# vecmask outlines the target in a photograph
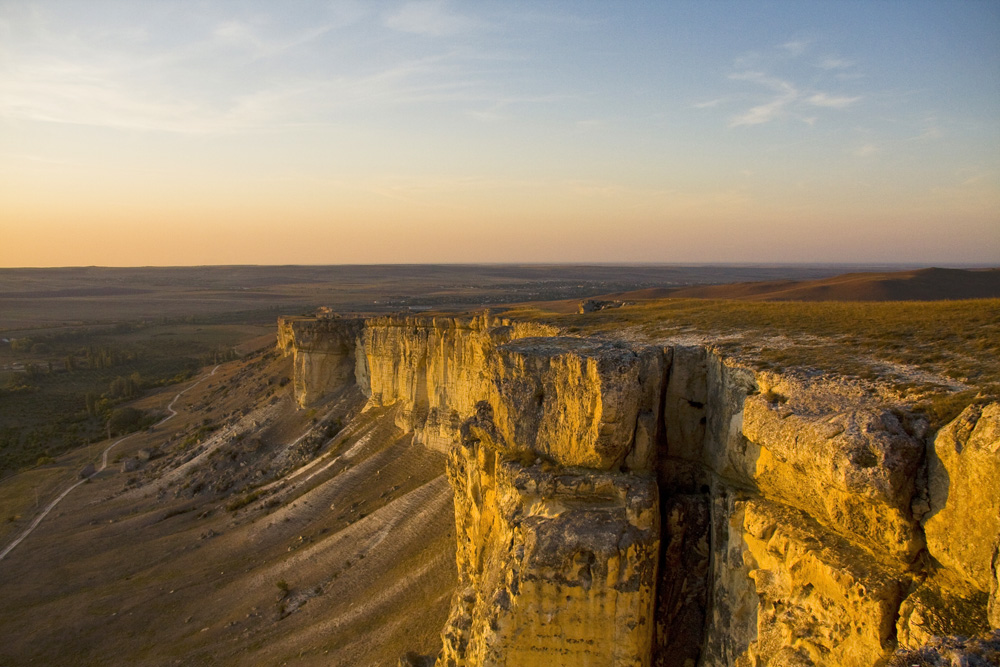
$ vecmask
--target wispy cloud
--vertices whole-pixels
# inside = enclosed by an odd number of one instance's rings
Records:
[[[795,93],[795,87],[789,82],[780,78],[774,77],[760,71],[744,71],[730,74],[728,78],[732,80],[753,82],[760,84],[777,92],[784,94]]]
[[[792,40],[781,45],[781,48],[793,56],[798,56],[805,52],[808,46],[808,42],[801,40]]]
[[[717,98],[709,100],[692,104],[692,108],[699,109],[714,108],[727,101],[726,98]]]
[[[94,39],[92,30],[61,22],[56,14],[44,15],[29,24],[19,18],[16,25],[0,24],[16,37],[0,47],[0,118],[129,129],[189,133],[226,133],[334,122],[339,111],[352,107],[404,105],[458,100],[488,107],[505,97],[473,73],[485,57],[479,52],[417,48],[398,52],[395,58],[367,59],[341,49],[342,39],[330,39],[327,35],[347,36],[339,29],[384,31],[378,13],[357,10],[326,15],[312,25],[282,23],[265,15],[199,16],[195,18],[169,16],[185,30],[157,25],[140,26],[143,38],[136,40],[136,26],[118,26],[120,35],[108,28],[104,39]],[[468,28],[473,22],[450,11],[445,2],[408,3],[386,21],[399,30],[442,32]]]
[[[843,110],[851,107],[863,98],[859,95],[836,94],[817,88],[817,83],[822,84],[823,77],[833,86],[833,76],[853,67],[853,63],[844,59],[826,58],[817,67],[832,74],[819,77],[820,81],[802,69],[809,66],[799,58],[810,46],[806,41],[797,40],[784,43],[768,57],[757,58],[757,66],[752,69],[745,67],[747,60],[745,56],[738,57],[735,64],[740,70],[728,76],[729,80],[754,84],[759,93],[745,93],[742,99],[750,99],[756,102],[744,110],[731,116],[728,123],[730,127],[757,126],[781,120],[792,120],[810,125],[817,123],[822,116],[816,114],[815,109]],[[718,100],[711,100],[694,108],[708,108],[718,105]],[[784,76],[774,75],[768,70],[779,69],[790,74]],[[798,83],[808,78],[809,84]]]
[[[730,127],[749,126],[764,124],[781,117],[790,101],[786,99],[776,99],[768,103],[756,106],[743,113],[732,117],[729,123]]]
[[[786,113],[789,106],[799,98],[799,92],[793,84],[784,80],[769,76],[761,72],[742,72],[729,75],[732,80],[753,82],[773,91],[775,95],[770,101],[752,107],[748,110],[731,118],[729,123],[730,127],[760,125],[782,117]]]
[[[922,120],[922,127],[919,133],[915,136],[911,137],[910,141],[932,141],[937,140],[943,137],[944,133],[938,120],[936,117],[931,116]]]
[[[820,107],[842,109],[852,105],[862,99],[860,96],[849,97],[845,96],[833,96],[823,92],[819,92],[808,97],[805,101],[810,105]]]
[[[833,57],[827,57],[818,63],[817,67],[829,71],[846,69],[854,66],[854,62],[849,60]]]
[[[397,10],[387,15],[384,20],[384,24],[391,29],[403,32],[432,36],[444,36],[469,31],[481,25],[478,20],[468,16],[460,14],[452,10],[448,3],[443,0],[418,0],[405,4]]]

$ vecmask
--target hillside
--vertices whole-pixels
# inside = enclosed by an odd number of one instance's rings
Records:
[[[787,280],[733,283],[672,288],[654,288],[611,294],[598,298],[630,301],[669,298],[762,300],[813,301],[924,301],[993,298],[1000,297],[1000,269],[973,270],[928,268],[911,271],[871,273],[851,273],[815,280]]]
[[[311,410],[298,410],[292,395],[290,360],[278,358],[271,348],[263,354],[203,370],[200,383],[168,388],[141,400],[137,405],[162,411],[179,391],[193,387],[176,402],[177,416],[154,429],[134,435],[111,451],[111,466],[69,494],[29,537],[0,561],[0,664],[94,665],[249,664],[386,665],[410,649],[430,653],[438,646],[455,578],[454,518],[442,454],[412,444],[412,436],[394,426],[391,408],[358,413],[364,398],[355,392],[336,392]],[[44,470],[29,470],[0,484],[0,545],[4,546],[25,529],[37,510],[34,488],[40,488],[39,508],[53,499],[88,461],[86,449],[66,455]],[[88,450],[102,451],[110,440]]]

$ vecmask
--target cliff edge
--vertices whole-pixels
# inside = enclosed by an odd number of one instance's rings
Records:
[[[835,379],[800,380],[746,368],[704,346],[650,345],[561,336],[552,328],[482,315],[464,318],[401,317],[312,319],[287,317],[279,322],[279,348],[294,358],[296,399],[305,408],[344,384],[357,384],[372,408],[390,405],[397,425],[414,434],[415,443],[445,452],[455,501],[458,583],[436,664],[452,666],[610,665],[692,667],[714,665],[866,666],[888,664],[896,653],[921,650],[943,636],[985,636],[1000,625],[997,566],[1000,562],[1000,404],[973,405],[935,434],[920,417],[856,394]]]

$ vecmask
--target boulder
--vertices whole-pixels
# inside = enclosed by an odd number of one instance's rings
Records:
[[[930,511],[924,522],[928,551],[935,560],[971,583],[981,591],[995,593],[997,584],[993,564],[1000,532],[1000,404],[970,405],[954,420],[940,429],[934,441],[933,450],[928,462],[928,479]]]
[[[924,454],[924,445],[908,433],[894,412],[876,407],[859,406],[847,411],[798,411],[793,403],[776,401],[764,393],[747,398],[744,405],[743,430],[747,438],[760,448],[754,472],[754,482],[765,496],[804,511],[829,528],[876,554],[909,563],[924,545],[921,533],[911,511],[917,471]]]

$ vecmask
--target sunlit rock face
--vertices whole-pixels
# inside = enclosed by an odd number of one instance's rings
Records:
[[[458,583],[438,665],[576,666],[861,666],[885,664],[896,650],[918,649],[940,635],[984,633],[1000,621],[997,574],[1000,527],[1000,405],[973,406],[934,435],[920,419],[877,404],[836,379],[808,382],[747,369],[701,346],[646,346],[560,336],[544,327],[481,316],[464,318],[387,317],[364,320],[282,321],[278,346],[296,356],[296,394],[302,406],[315,404],[340,383],[356,383],[374,406],[397,405],[395,420],[420,443],[449,453],[448,476],[455,495]]]
[[[662,352],[656,348],[633,349],[625,345],[565,337],[519,339],[498,348],[493,376],[493,404],[499,433],[509,448],[538,454],[560,465],[606,470],[622,466],[628,457],[638,470],[650,470],[651,443],[640,442],[643,452],[633,452],[639,415],[656,415],[663,368]]]
[[[757,635],[745,653],[746,664],[845,665],[877,665],[894,647],[896,614],[911,580],[902,570],[873,558],[862,550],[818,526],[806,516],[786,506],[758,499],[749,501],[745,508],[743,526],[748,555],[749,575],[754,583],[759,604],[757,611]]]
[[[923,458],[923,443],[906,433],[896,416],[887,410],[874,410],[862,407],[848,411],[795,412],[798,406],[768,401],[762,394],[747,398],[744,408],[743,431],[748,440],[759,447],[752,480],[762,493],[804,511],[827,528],[872,551],[908,563],[925,544],[911,512],[917,470]]]
[[[1000,565],[1000,435],[1000,403],[985,405],[972,405],[937,433],[928,461],[928,486],[930,510],[924,520],[928,553],[949,574],[963,582],[971,591],[955,587],[957,593],[951,596],[946,588],[941,597],[944,604],[956,609],[946,616],[963,616],[969,619],[967,632],[985,625],[995,628],[1000,627],[1000,594],[998,590],[998,569]],[[969,600],[975,600],[979,595],[988,599],[988,618],[973,624],[971,619],[979,616],[970,610]],[[979,608],[975,602],[970,609]]]
[[[517,338],[552,333],[548,327],[515,324],[503,319],[482,316],[471,318],[448,318],[386,317],[369,320],[361,338],[365,371],[359,374],[359,381],[374,405],[401,405],[398,418],[399,427],[416,432],[418,440],[445,452],[456,442],[462,421],[473,413],[476,403],[496,395],[496,349]]]
[[[293,356],[293,383],[295,399],[301,408],[309,407],[320,401],[327,392],[334,388],[354,383],[358,338],[363,328],[363,321],[355,319],[282,318],[279,322],[278,333],[278,347],[284,354]]]
[[[492,411],[484,405],[477,420],[468,422],[462,444],[452,449],[448,471],[456,496],[459,581],[450,619],[443,634],[444,646],[438,665],[636,665],[650,665],[656,559],[660,539],[655,482],[650,475],[563,468],[506,452],[493,441]]]

